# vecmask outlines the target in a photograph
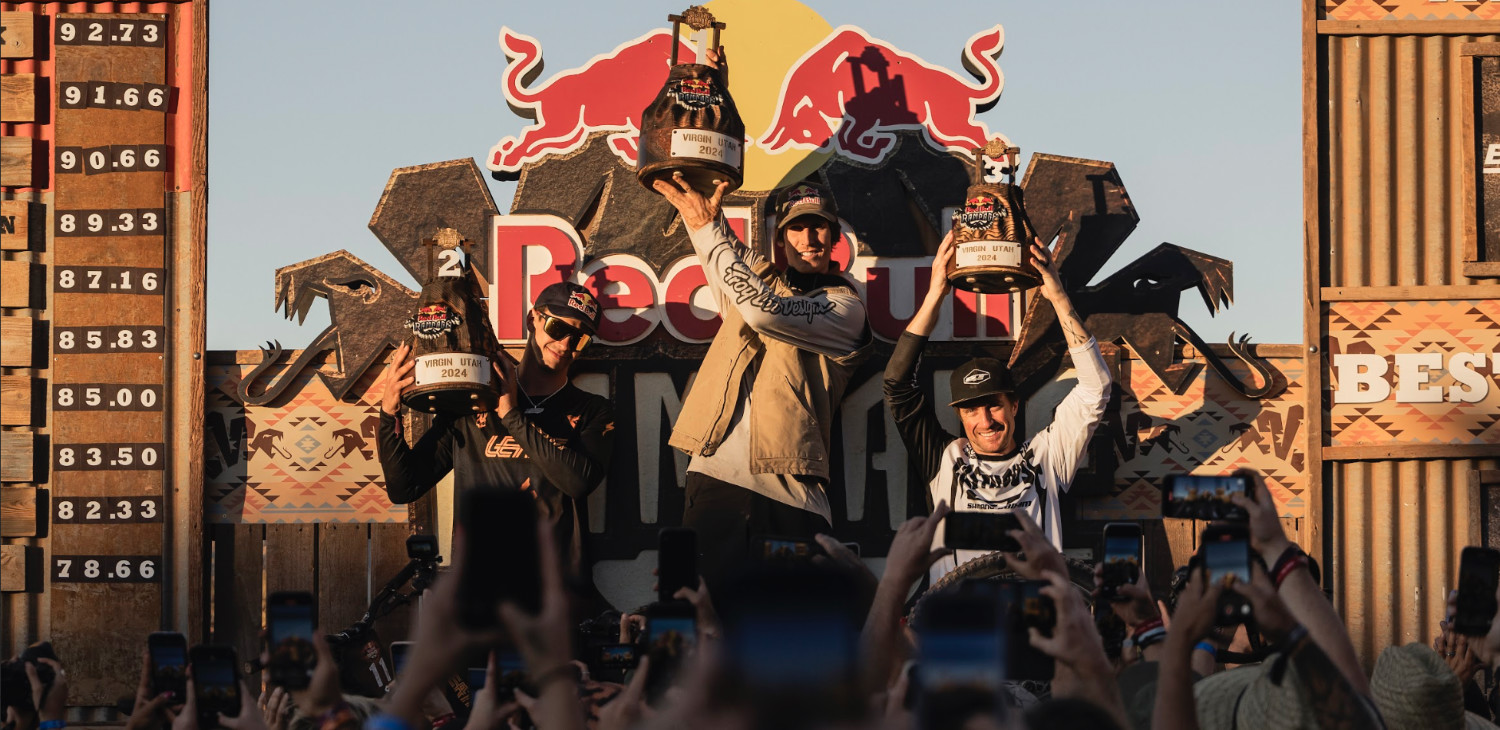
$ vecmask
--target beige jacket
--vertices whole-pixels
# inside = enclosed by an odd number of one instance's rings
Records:
[[[746,268],[771,291],[738,297],[731,294],[721,307],[723,323],[709,349],[692,388],[688,392],[669,443],[690,455],[711,456],[728,433],[747,369],[760,358],[751,387],[752,408],[749,471],[753,474],[798,474],[829,480],[832,416],[843,396],[853,372],[874,348],[866,326],[861,323],[863,343],[844,356],[824,355],[762,332],[768,328],[758,322],[759,330],[747,321],[739,303],[773,297],[797,297],[769,262],[757,256],[750,263],[724,268],[730,288],[741,287],[744,277],[729,270]],[[851,281],[844,277],[848,293],[832,288],[841,300],[851,299],[861,308],[857,315],[862,322],[864,315]],[[693,240],[706,264],[715,259],[705,249],[696,233]],[[826,300],[827,288],[803,294],[817,301]],[[716,266],[705,266],[710,282],[715,285]],[[754,318],[770,307],[758,307],[749,312]]]

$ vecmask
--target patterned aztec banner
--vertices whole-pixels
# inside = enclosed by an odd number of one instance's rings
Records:
[[[206,374],[207,385],[205,463],[207,520],[216,523],[406,522],[406,506],[391,505],[384,492],[382,471],[375,452],[379,389],[376,382],[384,368],[377,362],[350,391],[351,401],[336,401],[316,373],[316,367],[305,368],[287,388],[282,406],[245,407],[232,396],[241,378],[253,365],[209,365]]]
[[[1338,302],[1326,304],[1328,328],[1326,351],[1329,447],[1380,444],[1471,445],[1500,444],[1500,320],[1500,300],[1457,300],[1400,302]]]
[[[1129,360],[1128,381],[1120,383],[1120,410],[1107,414],[1098,436],[1111,439],[1118,464],[1114,473],[1114,490],[1107,496],[1082,500],[1082,515],[1090,519],[1140,519],[1161,516],[1160,480],[1173,473],[1224,474],[1240,468],[1250,468],[1264,474],[1282,517],[1299,518],[1306,516],[1306,405],[1304,362],[1299,358],[1267,358],[1286,381],[1287,388],[1274,398],[1256,401],[1243,398],[1206,367],[1182,395],[1175,394],[1139,360]],[[1230,360],[1229,367],[1245,382],[1250,382],[1248,371],[1238,360]]]
[[[1325,0],[1324,7],[1325,17],[1330,20],[1351,21],[1412,20],[1491,20],[1500,17],[1500,3],[1493,0],[1484,0],[1477,2],[1461,2],[1457,0]]]
[[[351,391],[350,401],[336,401],[310,366],[289,385],[283,406],[246,408],[231,396],[249,365],[210,365],[206,445],[209,519],[217,523],[405,522],[406,510],[387,501],[374,444],[382,364],[376,363]],[[1084,519],[1140,519],[1160,516],[1159,480],[1172,473],[1223,474],[1245,466],[1265,474],[1283,517],[1305,517],[1306,458],[1302,444],[1306,429],[1304,362],[1296,357],[1267,359],[1288,385],[1276,398],[1259,401],[1243,399],[1206,367],[1181,396],[1173,393],[1142,362],[1130,359],[1119,383],[1118,409],[1107,413],[1091,449],[1094,470],[1114,468],[1105,496],[1084,498],[1080,506]],[[1070,371],[1060,374],[1053,386],[1034,396],[1028,406],[1042,419],[1071,386],[1074,377]],[[611,476],[619,488],[637,476],[631,467]],[[632,423],[633,405],[616,403],[617,419]],[[1231,358],[1228,365],[1243,380],[1249,380],[1248,369]],[[662,463],[672,463],[669,447],[660,442]],[[623,505],[638,511],[635,498]]]

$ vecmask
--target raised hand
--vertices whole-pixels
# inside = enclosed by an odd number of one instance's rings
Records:
[[[1022,549],[1020,553],[1006,552],[1007,564],[1019,574],[1030,580],[1044,580],[1043,573],[1049,571],[1065,576],[1069,573],[1066,559],[1049,541],[1040,527],[1025,512],[1015,511],[1015,515],[1022,526],[1022,530],[1011,530],[1008,534],[1019,542]]]
[[[720,181],[711,197],[706,198],[687,183],[680,172],[674,172],[670,181],[659,177],[653,181],[653,188],[677,209],[686,227],[692,232],[716,220],[722,208],[722,200],[729,187],[729,181]]]
[[[405,389],[414,383],[415,377],[411,374],[416,360],[407,360],[411,348],[409,343],[403,343],[394,353],[381,378],[385,384],[382,394],[381,409],[385,414],[395,416],[399,414]]]

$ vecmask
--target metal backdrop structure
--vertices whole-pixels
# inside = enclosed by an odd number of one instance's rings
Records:
[[[1496,351],[1500,351],[1500,268],[1476,236],[1488,218],[1480,197],[1489,165],[1475,130],[1484,124],[1477,106],[1500,79],[1476,60],[1500,39],[1500,5],[1418,1],[1304,0],[1303,48],[1304,86],[1305,345],[1322,363],[1309,371],[1310,432],[1313,543],[1327,564],[1323,576],[1367,666],[1385,645],[1431,640],[1443,615],[1445,595],[1455,585],[1459,552],[1464,545],[1495,545],[1500,446]]]

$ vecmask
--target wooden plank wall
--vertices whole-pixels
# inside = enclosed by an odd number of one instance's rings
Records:
[[[408,524],[322,523],[318,524],[216,525],[211,528],[212,642],[233,645],[243,659],[257,655],[265,596],[276,591],[306,590],[317,596],[320,628],[329,634],[344,630],[362,616],[373,596],[408,563],[404,545],[409,532]],[[383,644],[407,639],[412,623],[412,607],[402,607],[374,624]]]

